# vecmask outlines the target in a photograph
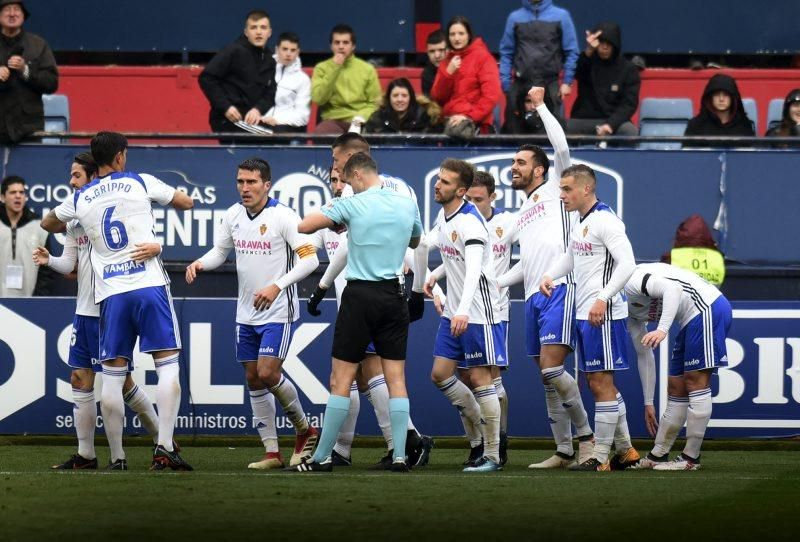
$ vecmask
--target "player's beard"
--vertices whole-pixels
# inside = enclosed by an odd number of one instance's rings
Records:
[[[531,188],[534,182],[533,172],[531,172],[530,176],[526,177],[524,174],[520,173],[520,176],[519,180],[514,180],[512,176],[511,188],[515,190],[522,190],[526,191]]]

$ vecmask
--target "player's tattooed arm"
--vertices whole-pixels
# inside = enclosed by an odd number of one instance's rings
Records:
[[[51,233],[62,233],[66,231],[66,223],[60,221],[56,215],[55,210],[51,210],[42,220],[40,224],[43,229]]]

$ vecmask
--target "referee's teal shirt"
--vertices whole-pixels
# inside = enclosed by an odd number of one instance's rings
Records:
[[[421,236],[423,231],[418,209],[414,200],[405,195],[378,187],[374,187],[350,197],[336,199],[321,209],[324,215],[338,224],[346,224],[348,229],[348,258],[346,279],[372,281],[395,279],[402,268],[405,254],[410,238]]]

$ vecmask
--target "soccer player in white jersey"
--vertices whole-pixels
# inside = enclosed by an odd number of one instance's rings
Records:
[[[318,430],[309,424],[295,386],[281,372],[299,316],[299,308],[296,284],[316,269],[318,262],[315,249],[308,236],[297,233],[300,218],[293,210],[268,196],[271,183],[270,164],[259,158],[251,158],[238,165],[237,188],[242,200],[229,208],[215,235],[214,247],[186,268],[186,281],[191,285],[198,272],[217,268],[225,261],[231,249],[235,249],[239,291],[236,320],[236,359],[242,364],[248,385],[252,409],[258,431],[266,450],[264,459],[247,465],[252,469],[272,469],[285,467],[279,448],[275,422],[275,396],[294,426],[296,433],[295,448],[289,464],[294,465],[311,456],[318,437]]]
[[[497,280],[502,288],[523,280],[525,293],[525,330],[527,354],[539,365],[544,386],[548,418],[557,448],[555,454],[542,462],[530,464],[528,468],[564,468],[575,463],[571,424],[575,426],[579,443],[577,462],[582,462],[590,457],[593,449],[592,432],[576,381],[564,367],[565,359],[575,347],[574,332],[575,287],[571,273],[556,281],[553,296],[546,297],[538,291],[538,281],[547,269],[567,249],[571,224],[576,217],[567,211],[559,197],[558,180],[563,170],[570,166],[569,150],[563,128],[544,104],[544,88],[533,86],[529,94],[544,125],[549,139],[554,149],[553,179],[548,180],[549,161],[544,151],[536,145],[522,145],[515,155],[511,166],[512,188],[524,191],[526,198],[516,216],[516,221],[506,235],[510,243],[518,242],[520,247],[520,262]]]
[[[62,463],[51,468],[61,470],[98,469],[94,443],[97,409],[94,393],[95,375],[103,369],[99,359],[99,308],[94,301],[92,269],[89,254],[91,246],[83,227],[74,219],[67,225],[63,253],[58,257],[50,255],[45,247],[39,247],[32,252],[35,264],[47,266],[62,274],[71,274],[77,268],[78,291],[76,301],[76,312],[73,320],[68,362],[71,369],[70,381],[72,386],[74,424],[78,440],[78,452]],[[151,401],[143,389],[137,386],[128,372],[123,390],[125,404],[137,413],[143,425],[157,444],[158,428],[158,418]],[[69,183],[73,189],[78,190],[96,178],[98,169],[91,154],[84,152],[75,156],[71,166]],[[144,243],[133,249],[132,260],[141,261],[157,256],[162,251],[159,243]],[[127,470],[127,461],[122,459],[108,465],[114,470]],[[121,447],[121,434],[120,441],[113,445]]]
[[[192,470],[191,466],[182,459],[173,445],[173,433],[180,403],[179,358],[181,346],[178,321],[172,304],[167,275],[159,257],[140,261],[132,251],[139,243],[155,243],[152,201],[182,210],[193,207],[193,201],[187,194],[165,184],[153,176],[126,171],[127,141],[121,133],[100,132],[91,140],[91,153],[98,166],[98,178],[86,185],[48,214],[42,221],[42,227],[48,231],[58,231],[75,218],[83,227],[91,245],[91,261],[94,274],[95,303],[100,303],[100,360],[103,365],[103,386],[101,401],[105,428],[111,446],[111,463],[126,459],[121,444],[115,450],[113,443],[121,438],[124,418],[123,388],[137,339],[140,351],[152,354],[158,378],[156,399],[159,415],[158,442],[153,455],[152,470]]]
[[[719,290],[694,273],[665,263],[639,264],[625,286],[629,313],[627,322],[637,353],[639,371],[645,399],[645,418],[648,429],[655,438],[654,448],[632,468],[640,469],[671,470],[698,470],[700,466],[700,449],[712,411],[710,380],[717,368],[727,366],[726,338],[732,319],[732,310],[729,302]],[[655,388],[655,362],[652,352],[666,337],[673,322],[677,322],[680,327],[669,364],[668,401],[660,423],[656,423],[653,401]],[[672,461],[668,461],[668,455],[683,425],[686,424],[686,444],[682,453]],[[658,322],[655,330],[648,332],[646,322]]]
[[[387,454],[371,467],[377,470],[390,470],[393,460],[393,442],[389,412],[389,393],[382,367],[381,359],[376,353],[373,345],[369,345],[364,359],[358,368],[357,379],[358,387],[373,406],[379,426],[387,444]],[[348,247],[346,234],[339,236],[339,243],[318,286],[309,298],[309,312],[313,315],[328,288],[340,277],[347,264]],[[341,177],[343,166],[350,157],[359,151],[370,155],[369,143],[361,135],[354,133],[346,133],[336,138],[332,145],[332,172]],[[419,434],[410,415],[406,443],[406,453],[410,466],[424,466],[428,462],[431,449],[434,444],[432,437]],[[388,189],[407,196],[416,202],[417,198],[412,188],[402,179],[383,174],[379,174],[384,189]],[[424,302],[422,295],[412,294],[408,304],[411,321],[421,318]],[[344,446],[339,446],[339,450],[331,457],[335,465],[343,466],[347,464],[346,458],[342,458],[340,452],[344,450]],[[354,426],[358,413],[351,404],[351,409],[344,427]],[[350,197],[353,193],[352,187],[347,183],[342,190],[341,197]],[[412,252],[408,250],[406,261],[413,264]]]
[[[560,184],[561,198],[567,211],[579,211],[580,218],[571,231],[569,247],[563,255],[553,262],[540,280],[540,291],[546,296],[553,297],[556,286],[555,280],[574,271],[576,288],[576,326],[580,368],[586,376],[595,400],[595,444],[592,456],[584,462],[572,465],[569,469],[584,471],[611,471],[609,459],[611,445],[615,443],[619,464],[630,465],[639,460],[639,455],[631,445],[623,399],[614,384],[614,371],[628,369],[626,350],[628,338],[626,326],[627,308],[622,290],[635,269],[633,250],[625,232],[625,225],[610,208],[596,198],[596,178],[593,170],[586,165],[573,165],[562,171]]]
[[[436,219],[435,238],[426,237],[425,244],[438,246],[442,257],[447,278],[447,298],[434,346],[434,363],[431,375],[433,382],[455,407],[481,429],[484,445],[484,456],[473,465],[465,467],[464,472],[490,472],[502,469],[499,451],[501,409],[491,370],[493,366],[506,366],[508,362],[505,349],[505,327],[498,310],[501,304],[499,291],[495,283],[493,250],[485,220],[473,204],[463,200],[472,183],[475,173],[472,165],[462,160],[446,159],[441,164],[438,180],[434,186],[435,200],[443,206]],[[416,269],[427,268],[427,250],[415,251]],[[462,383],[455,374],[457,369],[468,371],[472,390]],[[438,277],[433,273],[425,285],[425,293],[433,298],[432,288]],[[474,410],[477,405],[477,413],[467,414],[468,410]]]
[[[473,204],[486,221],[489,239],[491,244],[494,264],[494,272],[497,277],[507,272],[510,267],[512,246],[504,239],[505,233],[511,229],[516,218],[514,214],[504,211],[499,211],[492,205],[497,196],[495,189],[495,179],[487,171],[476,171],[471,185],[464,198]],[[508,401],[507,394],[502,381],[502,372],[508,368],[507,366],[491,366],[493,383],[496,389],[501,408],[500,423],[500,439],[499,452],[501,465],[507,464],[507,435]],[[462,422],[471,446],[470,454],[463,466],[472,466],[483,457],[483,445],[481,432],[462,415]],[[500,304],[498,310],[500,320],[503,326],[506,348],[508,354],[507,342],[510,305],[509,287],[500,288]],[[468,372],[460,369],[459,376],[467,386],[471,385]],[[443,278],[446,274],[443,264],[433,272],[439,278]]]

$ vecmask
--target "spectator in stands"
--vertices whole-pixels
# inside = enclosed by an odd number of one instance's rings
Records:
[[[731,76],[723,74],[716,74],[708,82],[703,93],[699,114],[690,120],[685,131],[685,136],[755,136],[753,124],[746,114],[736,82]],[[726,144],[695,143],[687,142],[683,146],[726,146]]]
[[[415,91],[407,78],[399,78],[390,82],[385,93],[382,105],[370,118],[364,130],[369,133],[428,132],[435,123],[441,111],[438,105],[423,96],[417,97]]]
[[[373,66],[355,56],[356,38],[354,30],[348,25],[340,24],[331,29],[330,40],[333,57],[316,65],[312,77],[312,99],[319,107],[322,121],[315,129],[315,133],[340,134],[346,132],[354,118],[363,123],[368,119],[376,109],[381,95],[381,90],[377,72]]]
[[[474,136],[477,130],[485,134],[491,130],[493,121],[493,109],[500,99],[502,94],[496,61],[481,38],[475,37],[468,19],[462,16],[456,16],[451,19],[447,25],[448,45],[450,50],[444,60],[440,63],[431,94],[432,98],[442,106],[445,126],[445,133],[454,137],[467,138]]]
[[[576,78],[578,82],[578,95],[571,112],[571,117],[567,123],[567,132],[572,134],[621,135],[633,136],[638,135],[638,129],[630,121],[638,106],[641,82],[638,69],[628,60],[621,55],[621,31],[619,26],[611,21],[599,24],[593,31],[586,31],[586,48],[579,58],[577,63]]]
[[[421,83],[422,93],[426,96],[430,96],[431,90],[433,86],[439,65],[446,56],[447,49],[446,38],[441,29],[437,29],[429,34],[426,41],[426,49],[428,60],[422,72],[421,79]]]
[[[199,77],[199,84],[210,104],[209,124],[214,132],[237,132],[244,131],[233,124],[239,121],[254,125],[259,123],[263,115],[275,105],[276,86],[275,81],[276,63],[265,47],[272,31],[268,14],[260,9],[249,12],[245,20],[244,34],[220,51],[212,58]]]
[[[534,105],[530,95],[527,94],[518,96],[522,103],[506,118],[502,129],[503,133],[514,134],[541,134],[545,133],[544,125]]]
[[[52,271],[48,268],[40,268],[33,262],[32,255],[36,248],[43,246],[49,249],[49,234],[39,226],[40,217],[30,208],[26,206],[27,200],[25,180],[21,177],[12,175],[3,179],[0,188],[2,203],[0,207],[0,297],[29,297],[33,295],[49,295],[52,281]]]
[[[579,50],[574,24],[568,11],[553,4],[552,0],[522,0],[522,7],[512,12],[508,17],[499,47],[500,57],[500,75],[503,90],[507,97],[506,117],[513,115],[520,117],[524,115],[519,108],[524,99],[519,95],[525,95],[532,86],[542,86],[546,88],[545,102],[549,110],[561,120],[563,98],[571,93],[571,85],[574,79]],[[563,82],[559,85],[559,75],[563,67]]]
[[[274,57],[276,64],[276,72],[275,79],[276,83],[275,106],[266,112],[261,121],[276,132],[305,132],[310,116],[310,105],[311,85],[310,78],[303,72],[300,57],[300,44],[299,37],[293,33],[284,33],[279,36]]]
[[[16,143],[32,133],[44,129],[44,115],[42,95],[54,93],[58,87],[58,74],[54,56],[46,41],[39,36],[24,30],[22,25],[31,16],[21,0],[0,0],[0,143]]]
[[[767,131],[766,137],[785,137],[800,136],[800,87],[789,92],[785,99],[784,104],[781,124]]]

